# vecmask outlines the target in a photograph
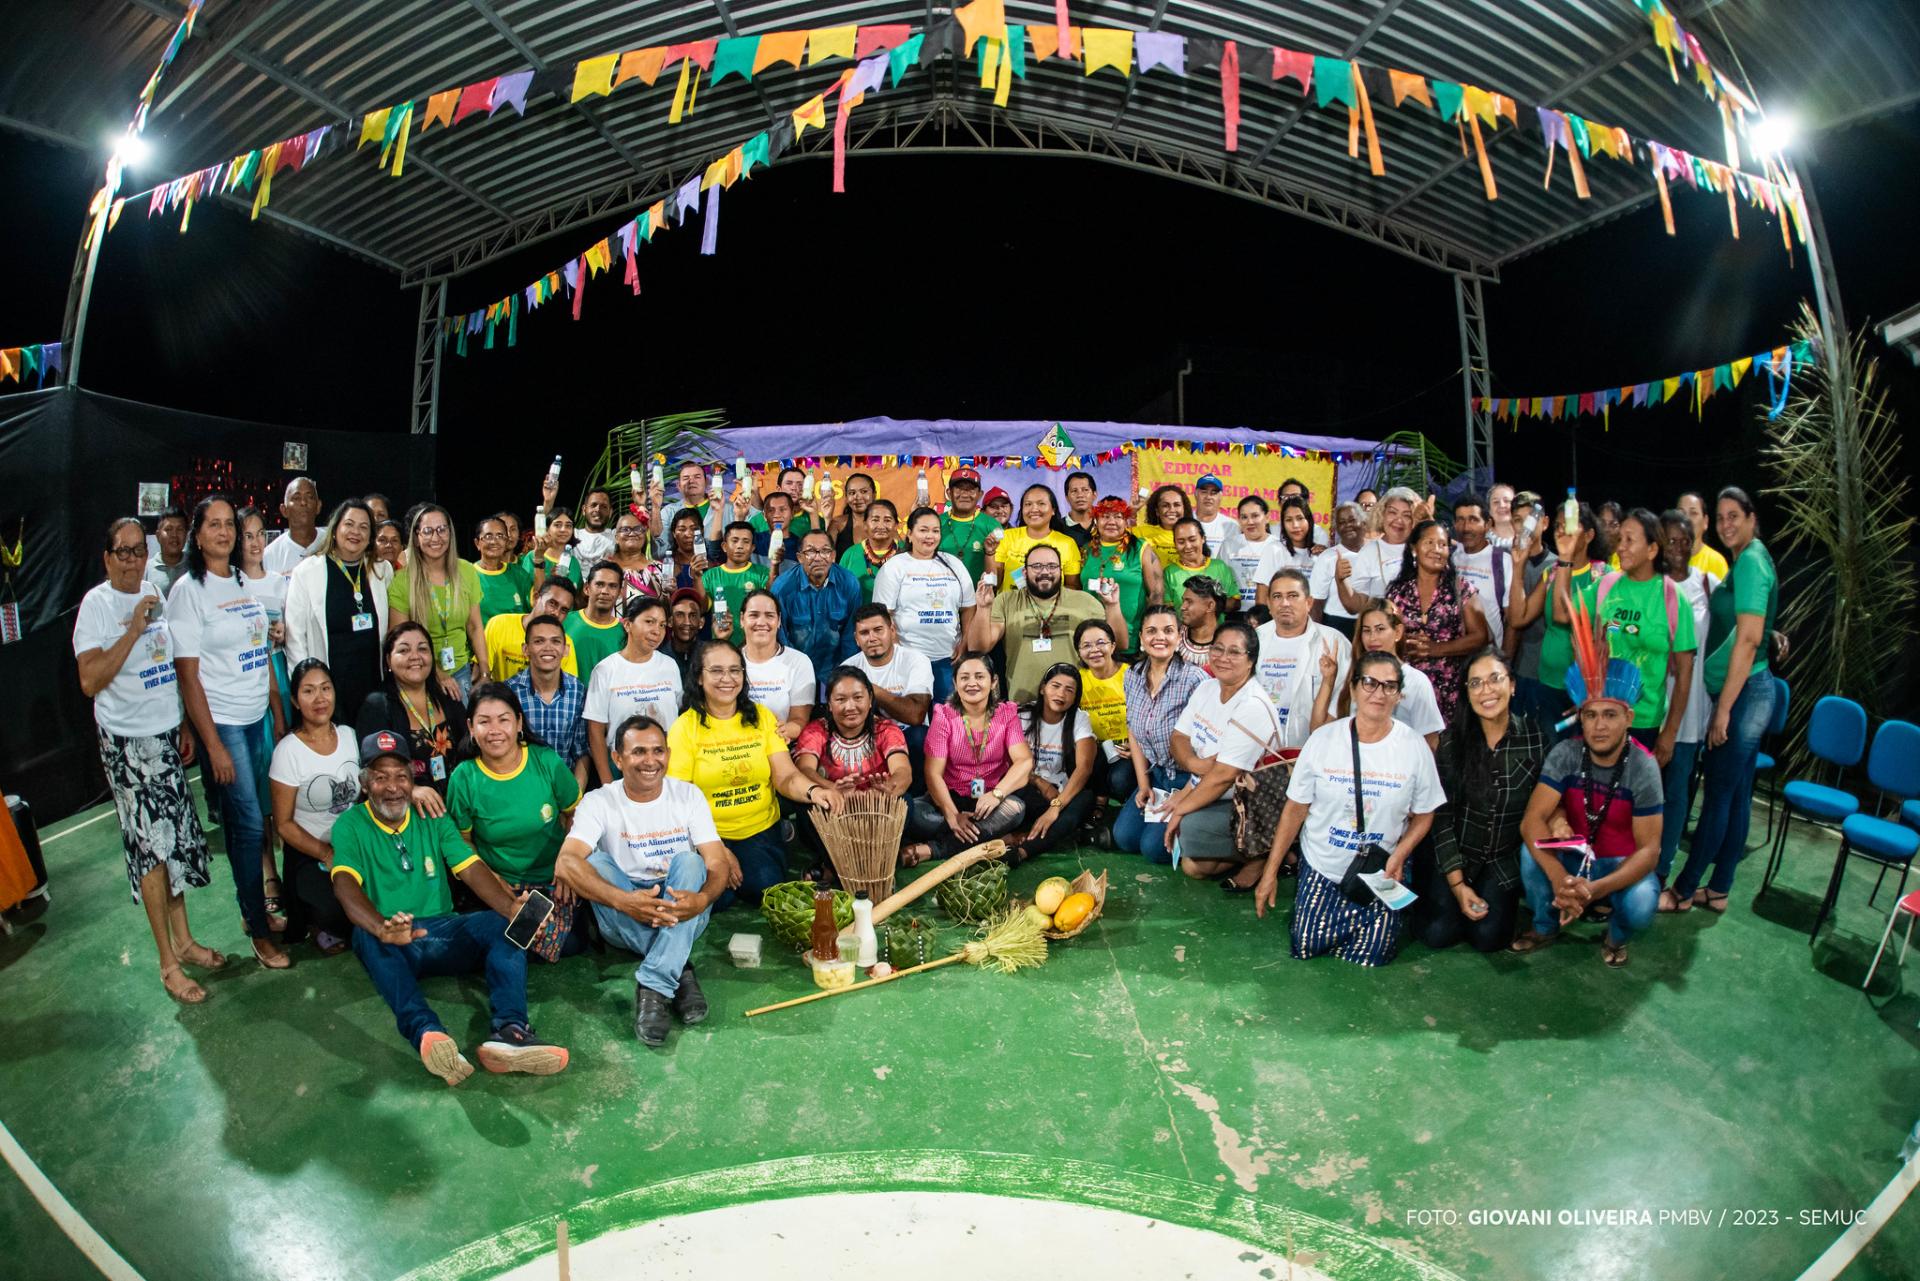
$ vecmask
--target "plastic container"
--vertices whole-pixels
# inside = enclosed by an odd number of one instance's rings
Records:
[[[831,961],[821,961],[809,954],[807,958],[816,986],[825,990],[832,990],[850,986],[858,980],[857,967],[852,960],[843,958]]]
[[[736,968],[759,968],[762,960],[762,937],[757,934],[735,933],[728,941],[728,952]]]

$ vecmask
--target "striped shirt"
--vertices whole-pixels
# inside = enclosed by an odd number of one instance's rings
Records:
[[[530,670],[523,670],[508,680],[507,684],[519,698],[528,730],[539,737],[570,767],[588,753],[583,714],[587,688],[579,679],[563,671],[560,675],[560,685],[551,702],[543,701],[533,690]]]
[[[1207,677],[1203,669],[1176,657],[1170,661],[1158,694],[1151,693],[1149,687],[1149,662],[1143,658],[1130,666],[1124,679],[1127,724],[1132,743],[1145,750],[1148,766],[1172,766],[1171,739],[1176,722],[1197,688]]]

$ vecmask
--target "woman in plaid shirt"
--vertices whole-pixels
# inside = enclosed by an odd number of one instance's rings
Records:
[[[1166,864],[1171,860],[1164,841],[1165,820],[1150,821],[1147,813],[1158,792],[1169,796],[1190,778],[1174,763],[1171,742],[1175,722],[1200,683],[1208,678],[1204,669],[1186,662],[1179,655],[1181,632],[1178,616],[1172,607],[1162,604],[1145,607],[1140,617],[1140,658],[1131,664],[1123,681],[1127,721],[1136,786],[1114,823],[1114,840],[1121,850],[1140,853],[1149,862]]]
[[[1420,896],[1411,924],[1429,948],[1449,948],[1465,938],[1478,952],[1502,951],[1513,938],[1521,892],[1520,858],[1524,857],[1518,827],[1538,778],[1547,747],[1545,736],[1530,718],[1510,713],[1516,683],[1506,658],[1489,649],[1476,656],[1467,667],[1460,708],[1437,744],[1436,765],[1448,800],[1435,815],[1430,838],[1415,852],[1410,883]]]

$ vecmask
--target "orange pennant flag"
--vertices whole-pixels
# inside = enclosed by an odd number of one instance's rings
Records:
[[[953,9],[953,16],[960,21],[964,34],[963,55],[971,52],[975,44],[983,37],[1005,38],[1006,21],[1004,0],[973,0],[968,4]]]
[[[804,30],[769,33],[762,35],[756,51],[753,68],[755,74],[771,66],[786,63],[798,68],[804,53],[809,33]]]
[[[429,96],[427,109],[420,128],[423,134],[432,123],[437,121],[451,128],[453,113],[462,92],[460,87]]]
[[[1431,109],[1434,105],[1427,82],[1422,76],[1397,70],[1389,70],[1389,78],[1392,89],[1393,105],[1397,108],[1410,97]]]
[[[621,57],[613,81],[614,88],[627,80],[637,78],[650,87],[656,82],[665,62],[666,49],[663,45],[625,52]]]
[[[1062,50],[1059,44],[1059,27],[1051,25],[1034,24],[1027,27],[1027,38],[1032,45],[1035,61],[1044,61],[1058,53],[1065,58],[1076,61],[1080,56],[1082,29],[1078,27],[1068,27],[1066,48]]]

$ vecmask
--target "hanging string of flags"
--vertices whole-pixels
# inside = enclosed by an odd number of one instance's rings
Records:
[[[1812,364],[1817,348],[1808,341],[1798,341],[1707,368],[1679,373],[1661,379],[1593,391],[1552,396],[1473,398],[1474,411],[1490,410],[1494,419],[1518,425],[1520,418],[1555,420],[1597,414],[1610,426],[1609,410],[1615,406],[1635,408],[1667,403],[1684,393],[1698,418],[1703,412],[1705,404],[1717,391],[1733,391],[1757,367],[1768,379],[1768,419],[1777,418],[1785,406],[1794,369]]]
[[[64,348],[61,342],[0,349],[0,382],[14,381],[24,390],[28,376],[35,377],[35,388],[44,386],[49,375],[64,373]]]
[[[840,58],[859,64],[803,107],[809,124],[825,125],[825,97],[838,89],[834,189],[844,189],[844,116],[862,93],[843,89],[856,74],[873,90],[882,69],[896,82],[909,66],[927,66],[943,56],[977,59],[980,88],[1007,106],[1013,82],[1027,78],[1029,63],[1056,58],[1081,63],[1085,76],[1108,70],[1125,77],[1152,71],[1177,77],[1211,69],[1219,75],[1225,151],[1237,152],[1242,83],[1293,84],[1320,109],[1347,108],[1349,154],[1358,159],[1363,137],[1372,174],[1385,173],[1374,104],[1401,110],[1410,99],[1458,128],[1463,155],[1475,156],[1487,199],[1499,197],[1485,134],[1534,115],[1544,135],[1547,185],[1563,150],[1577,197],[1590,198],[1584,162],[1599,154],[1632,166],[1644,157],[1658,191],[1669,235],[1674,233],[1669,182],[1726,196],[1733,234],[1739,236],[1738,200],[1777,218],[1790,253],[1789,220],[1802,243],[1806,235],[1804,207],[1797,185],[1769,156],[1758,154],[1764,173],[1740,170],[1738,138],[1745,135],[1752,102],[1708,64],[1697,40],[1680,30],[1659,0],[1636,0],[1654,24],[1657,44],[1693,67],[1722,113],[1728,152],[1726,164],[1618,128],[1480,87],[1355,61],[1225,39],[1122,28],[1068,26],[1062,0],[1053,25],[1007,23],[1004,0],[973,0],[916,35],[908,24],[850,25],[702,39],[598,55],[565,67],[520,71],[406,100],[356,117],[307,130],[105,205],[111,227],[127,200],[147,199],[149,217],[182,209],[183,232],[198,200],[239,190],[251,195],[254,218],[268,205],[276,172],[298,172],[317,158],[330,130],[355,139],[354,152],[374,142],[381,171],[401,175],[410,136],[511,107],[519,115],[546,97],[575,102],[612,94],[630,81],[651,87],[678,68],[667,123],[676,125],[693,112],[703,77],[709,89],[734,77],[746,83],[775,68],[805,69]]]
[[[1055,465],[1037,453],[1021,455],[908,455],[904,454],[799,456],[771,459],[751,469],[774,473],[791,467],[814,471],[824,467],[847,469],[877,469],[905,467],[942,468],[949,472],[958,467],[1021,469],[1048,468],[1054,470],[1104,465],[1145,450],[1174,449],[1223,456],[1273,456],[1293,458],[1325,457],[1340,463],[1363,462],[1377,457],[1373,452],[1318,452],[1278,443],[1141,439],[1096,452],[1071,454]],[[664,466],[668,461],[665,454],[655,454],[654,461]]]

